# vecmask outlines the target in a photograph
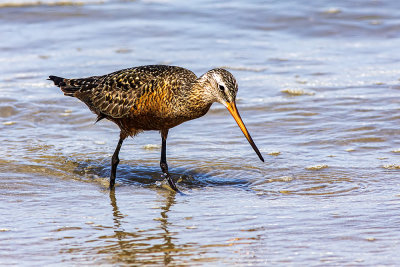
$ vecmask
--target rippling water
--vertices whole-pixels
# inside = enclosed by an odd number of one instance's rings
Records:
[[[0,187],[0,264],[33,265],[248,265],[309,265],[394,266],[400,262],[399,176],[400,172],[400,67],[400,3],[396,1],[321,1],[311,4],[299,0],[285,1],[233,1],[225,4],[208,1],[18,1],[0,2],[0,176],[2,180]],[[184,195],[175,194],[166,188],[160,175],[159,162],[161,140],[158,132],[147,132],[125,142],[121,152],[116,191],[107,190],[111,156],[118,140],[118,128],[105,120],[94,125],[95,116],[78,100],[66,97],[46,79],[50,75],[77,77],[105,74],[119,69],[146,64],[167,64],[183,66],[200,75],[214,67],[225,67],[235,75],[239,84],[238,109],[267,162],[260,162],[225,108],[216,103],[205,117],[182,124],[170,131],[167,157],[171,172]]]

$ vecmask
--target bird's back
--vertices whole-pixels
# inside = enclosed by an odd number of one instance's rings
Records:
[[[190,89],[192,84],[197,78],[194,73],[186,69],[180,67],[160,65],[149,65],[121,70],[102,76],[96,76],[79,79],[66,79],[54,76],[49,76],[54,83],[61,88],[65,95],[77,97],[81,100],[95,113],[101,118],[107,118],[117,123],[121,128],[135,128],[141,130],[158,130],[171,128],[181,123],[189,118],[191,114],[185,114],[185,109],[182,109],[186,98],[190,97]]]

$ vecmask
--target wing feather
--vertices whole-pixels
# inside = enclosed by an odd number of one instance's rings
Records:
[[[91,102],[98,112],[114,118],[122,118],[130,114],[139,115],[144,114],[148,115],[162,112],[168,104],[174,94],[184,86],[196,79],[195,74],[188,70],[179,67],[163,66],[158,65],[153,67],[151,65],[122,70],[100,77],[98,86],[91,91]]]

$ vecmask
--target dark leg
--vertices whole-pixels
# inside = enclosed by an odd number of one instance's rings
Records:
[[[119,156],[118,156],[123,142],[125,138],[121,137],[120,138],[118,144],[112,157],[111,164],[111,168],[110,185],[110,189],[114,188],[115,183],[117,166],[118,166],[119,162]]]
[[[168,171],[168,167],[166,159],[166,141],[168,133],[168,130],[162,130],[161,133],[162,141],[161,158],[160,162],[160,166],[164,175],[168,182],[171,188],[176,191],[179,192],[179,191],[174,182],[170,176]]]

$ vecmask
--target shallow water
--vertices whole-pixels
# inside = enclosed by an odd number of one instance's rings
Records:
[[[377,266],[396,266],[400,260],[400,198],[399,185],[400,163],[400,80],[399,55],[400,5],[399,1],[323,1],[310,5],[298,0],[215,3],[211,1],[42,1],[3,1],[0,5],[0,136],[2,148],[0,152],[0,265],[216,265]],[[183,66],[200,75],[214,67],[225,67],[235,75],[239,83],[238,108],[254,140],[266,159],[265,163],[260,162],[225,108],[216,103],[205,117],[183,124],[171,130],[168,138],[167,157],[171,173],[184,194],[176,194],[167,189],[160,174],[159,163],[161,139],[158,132],[147,132],[125,142],[121,150],[116,192],[107,190],[111,156],[118,141],[118,128],[105,120],[94,125],[95,116],[79,101],[65,96],[46,79],[49,75],[76,77],[105,74],[119,69],[146,64],[167,64]]]

